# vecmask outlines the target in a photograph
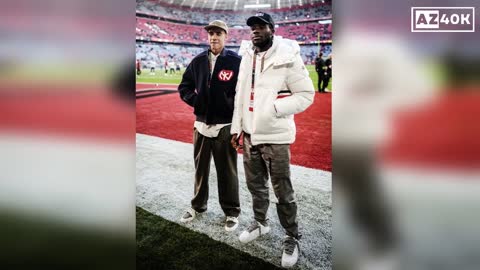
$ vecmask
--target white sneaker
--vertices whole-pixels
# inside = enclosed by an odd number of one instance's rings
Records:
[[[287,268],[291,267],[295,265],[298,259],[299,247],[298,240],[293,237],[289,236],[286,236],[283,243],[283,250],[282,259],[281,263],[282,267]]]
[[[196,217],[198,213],[192,208],[191,208],[187,210],[180,220],[180,221],[184,223],[189,222],[196,218]]]
[[[234,231],[238,226],[238,224],[239,222],[237,217],[229,216],[227,216],[226,219],[225,226],[225,230],[229,232],[232,231]]]
[[[256,221],[255,221],[246,229],[248,230],[243,231],[239,237],[240,242],[245,243],[247,243],[254,240],[260,236],[269,233],[270,229],[269,225],[265,226],[264,226],[260,223]]]

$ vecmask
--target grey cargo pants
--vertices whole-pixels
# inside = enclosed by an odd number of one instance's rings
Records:
[[[276,206],[279,219],[282,226],[291,237],[300,238],[298,230],[297,213],[297,207],[294,196],[294,192],[290,177],[290,144],[264,144],[253,146],[249,134],[244,134],[244,165],[247,185],[249,190],[252,195],[254,215],[255,220],[266,225],[266,218],[269,205],[269,195],[268,176],[270,176],[273,189],[278,202]]]

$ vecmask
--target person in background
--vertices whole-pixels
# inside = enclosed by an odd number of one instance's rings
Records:
[[[325,93],[325,87],[328,85],[325,85],[324,81],[324,77],[326,76],[324,68],[325,66],[325,62],[322,57],[323,57],[323,53],[319,51],[319,55],[315,59],[315,69],[317,73],[318,77],[318,92],[321,93]],[[323,86],[322,84],[323,82]]]
[[[168,61],[169,60],[165,59],[164,66],[165,75],[168,75]]]
[[[322,92],[324,92],[328,85],[332,76],[332,53],[330,53],[330,54],[325,62],[324,70],[325,70],[323,79],[323,83],[322,88],[323,88]],[[329,90],[331,90],[330,88]]]
[[[151,68],[150,69],[150,75],[155,75],[155,72],[156,62],[152,60],[150,63]]]
[[[140,76],[141,74],[141,64],[140,59],[137,59],[136,64],[136,70],[137,76]]]

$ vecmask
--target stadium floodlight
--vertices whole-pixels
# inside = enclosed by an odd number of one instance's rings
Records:
[[[317,22],[320,24],[331,24],[332,22],[332,20],[322,20]]]
[[[247,4],[249,5],[244,5],[244,9],[258,9],[267,8],[271,8],[271,4]]]

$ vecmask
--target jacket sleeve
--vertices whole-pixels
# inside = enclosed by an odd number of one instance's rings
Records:
[[[292,67],[289,69],[286,83],[288,88],[292,93],[292,95],[288,97],[276,100],[274,103],[277,117],[281,117],[294,114],[299,113],[305,110],[313,103],[315,92],[313,83],[300,55],[297,54]]]
[[[243,71],[244,61],[242,60],[240,65],[238,78],[236,86],[236,90],[234,105],[234,110],[233,114],[231,130],[231,134],[240,134],[243,130],[242,126],[243,110],[243,91],[244,93],[243,84]]]
[[[183,75],[182,80],[179,86],[178,85],[178,89],[181,99],[189,105],[193,107],[195,104],[197,94],[195,91],[196,87],[195,84],[195,80],[192,65],[193,62],[188,65],[186,70],[184,74]]]

